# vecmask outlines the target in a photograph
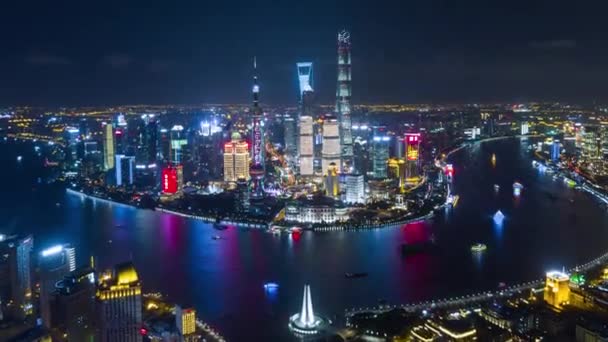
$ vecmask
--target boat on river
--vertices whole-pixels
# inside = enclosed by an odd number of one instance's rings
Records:
[[[480,253],[486,251],[487,247],[485,244],[481,243],[476,243],[471,247],[471,251],[475,253]]]
[[[222,223],[215,222],[217,223],[214,223],[213,227],[217,230],[226,230],[227,228],[227,226],[220,224]]]
[[[367,277],[368,275],[368,273],[364,272],[354,272],[356,273],[347,272],[346,274],[345,272],[345,277],[348,278],[360,278]]]

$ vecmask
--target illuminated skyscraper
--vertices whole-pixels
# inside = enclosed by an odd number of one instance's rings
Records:
[[[193,161],[197,166],[197,175],[200,180],[217,180],[223,177],[223,156],[224,136],[222,127],[220,126],[216,117],[212,117],[209,121],[205,120],[200,123],[200,129],[194,137],[193,150]]]
[[[0,300],[4,304],[12,300],[12,312],[17,318],[22,319],[27,315],[32,313],[31,253],[33,246],[33,237],[30,235],[24,237],[16,236],[9,236],[11,237],[0,236],[0,254],[2,266],[6,266],[7,274],[0,274],[2,277],[0,283],[7,281],[8,288],[1,288]]]
[[[174,166],[170,165],[162,169],[161,182],[161,187],[163,195],[180,195],[183,185],[183,169],[181,165]]]
[[[560,144],[559,140],[555,139],[551,145],[551,159],[553,162],[557,162],[559,160],[560,156]],[[590,148],[589,150],[593,152],[594,153],[596,153],[598,149],[596,148]],[[589,157],[592,154],[588,154]],[[594,143],[595,141],[591,142]]]
[[[327,173],[324,177],[325,177],[325,185],[326,195],[330,197],[337,198],[339,195],[340,190],[339,187],[338,171],[338,167],[335,163],[331,163]]]
[[[183,157],[184,147],[187,143],[183,126],[179,125],[174,125],[170,131],[171,149],[171,163],[174,165],[180,165],[183,161]]]
[[[387,134],[387,129],[383,126],[375,126],[372,130],[372,147],[371,151],[372,155],[372,169],[373,177],[377,179],[383,179],[387,177],[387,164],[389,157],[389,152],[390,138]]]
[[[570,288],[569,286],[570,280],[568,275],[562,272],[557,271],[553,271],[546,274],[546,279],[543,298],[550,305],[556,308],[560,308],[561,306],[569,301],[570,292]]]
[[[116,186],[125,186],[132,185],[134,180],[135,157],[131,156],[127,156],[120,154],[116,154],[115,170]]]
[[[236,132],[232,134],[232,140],[224,145],[224,181],[229,182],[236,182],[240,179],[249,180],[250,177],[249,172],[249,157],[248,144],[244,141],[242,141],[240,134]]]
[[[314,172],[313,165],[313,118],[310,116],[301,116],[300,121],[299,152],[299,174],[302,176],[312,176]]]
[[[312,62],[301,62],[297,64],[298,78],[299,82],[300,102],[303,98],[304,92],[313,91],[313,66]]]
[[[346,203],[354,204],[357,203],[365,203],[365,191],[364,176],[356,174],[350,174],[346,176]]]
[[[521,129],[520,133],[521,135],[525,135],[529,134],[529,126],[528,122],[522,122],[521,125]]]
[[[95,293],[96,289],[95,278],[95,271],[89,267],[84,267],[71,272],[56,284],[55,304],[53,322],[54,327],[67,335],[69,341],[95,341],[95,325],[96,321],[95,304]]]
[[[307,142],[309,140],[308,135],[310,131],[310,137],[312,144],[312,163],[313,173],[321,170],[322,131],[321,126],[317,120],[314,102],[314,92],[312,87],[304,87],[309,90],[303,91],[300,103],[300,120],[299,124],[302,125],[302,117],[309,117],[310,119],[310,127],[306,127],[304,135]],[[305,157],[309,157],[307,147],[304,147]],[[299,151],[303,148],[299,146],[302,141],[298,141],[298,146]],[[309,119],[305,119],[305,124],[308,125]],[[301,134],[302,127],[298,126]],[[298,157],[301,158],[301,157],[298,152]],[[300,158],[300,164],[302,162]],[[312,78],[312,73],[310,77]]]
[[[98,328],[100,341],[105,342],[119,341],[130,342],[142,342],[142,336],[140,330],[142,323],[142,311],[141,288],[137,273],[132,263],[128,262],[122,264],[116,265],[111,275],[109,274],[103,275],[96,294],[98,306],[99,326]]]
[[[144,184],[151,184],[157,171],[158,141],[158,122],[156,116],[153,114],[143,114],[140,119],[135,119],[135,124],[133,125],[137,128],[134,135],[134,144],[136,148],[132,155],[135,155],[135,168],[137,176],[139,182],[144,182]],[[133,133],[129,132],[129,136]]]
[[[51,328],[51,317],[52,295],[55,290],[55,284],[71,272],[75,270],[75,249],[69,245],[58,245],[46,249],[41,252],[38,258],[38,264],[40,272],[40,312],[44,327]]]
[[[287,163],[292,167],[297,164],[298,144],[299,137],[298,130],[298,126],[297,117],[300,116],[293,113],[288,113],[283,116],[284,140],[284,152],[286,159]]]
[[[285,126],[286,154],[289,160],[296,161],[289,164],[296,164],[299,157],[300,145],[300,128],[299,124],[301,124],[300,118],[303,116],[309,116],[314,119],[312,111],[313,89],[313,66],[312,62],[301,62],[296,64],[299,84],[299,111],[296,117],[288,121],[286,118]],[[288,142],[295,142],[296,149],[294,154],[293,148],[290,148]],[[289,131],[295,131],[295,140],[292,140]]]
[[[336,100],[336,111],[340,124],[340,135],[341,157],[342,161],[341,168],[344,172],[349,172],[353,164],[353,143],[351,127],[351,60],[351,48],[350,33],[344,30],[338,34],[338,72]]]
[[[338,120],[334,117],[329,115],[325,117],[323,125],[323,136],[322,159],[322,174],[327,175],[331,164],[333,163],[339,167],[340,163],[340,133]],[[339,168],[337,172],[341,172]]]
[[[104,131],[104,169],[107,171],[114,168],[115,157],[114,156],[114,140],[113,127],[111,123],[107,123],[105,126]]]
[[[421,137],[420,133],[405,133],[406,155],[406,179],[415,180],[419,175],[419,163],[420,145]]]
[[[70,162],[71,165],[77,161],[78,157],[78,148],[80,140],[80,132],[78,128],[74,127],[68,127],[70,126],[64,128],[64,139],[66,143],[66,160]]]
[[[251,110],[251,118],[252,122],[251,137],[252,147],[251,151],[252,155],[252,160],[250,169],[251,183],[251,198],[256,199],[264,198],[265,155],[265,140],[264,135],[263,112],[259,104],[259,86],[256,72],[257,70],[257,63],[254,57],[254,81],[252,90],[253,98],[253,106]]]
[[[176,321],[176,325],[180,335],[184,340],[186,340],[195,333],[196,329],[196,311],[191,308],[181,308],[180,306],[176,306],[176,315],[175,313]]]
[[[404,159],[391,158],[388,162],[388,168],[387,172],[389,178],[397,180],[400,191],[403,191],[406,181],[406,164]]]

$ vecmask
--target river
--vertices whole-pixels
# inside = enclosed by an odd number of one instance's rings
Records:
[[[82,198],[57,188],[38,184],[38,176],[44,172],[31,144],[0,143],[0,159],[5,186],[0,202],[0,233],[29,232],[34,234],[36,249],[67,241],[75,245],[79,262],[86,263],[90,255],[96,255],[99,266],[106,267],[125,260],[134,260],[145,291],[161,291],[172,301],[196,308],[199,316],[220,330],[228,340],[288,340],[287,317],[300,309],[303,284],[310,283],[315,311],[329,317],[340,317],[346,308],[374,305],[380,300],[396,304],[468,294],[481,290],[495,289],[501,281],[509,284],[541,278],[548,269],[574,266],[608,251],[608,214],[589,195],[567,187],[564,183],[532,168],[526,140],[507,139],[479,144],[450,156],[455,169],[453,191],[461,197],[456,208],[441,211],[429,221],[391,228],[374,230],[318,233],[305,232],[298,239],[287,235],[278,236],[255,230],[230,229],[219,232],[210,225],[196,220]],[[425,239],[432,234],[440,247],[437,253],[402,257],[399,248],[402,243]],[[473,256],[469,247],[476,242],[486,243],[489,249],[481,256]],[[281,285],[277,293],[266,294],[262,285],[270,280]],[[497,225],[491,218],[498,209],[506,215],[503,225]],[[368,277],[352,279],[344,278],[344,272],[368,272]],[[525,186],[520,197],[513,196],[512,183],[518,181]],[[493,152],[496,156],[496,165],[490,163]],[[21,162],[16,161],[16,155],[24,155]],[[213,240],[213,235],[220,235],[223,239]],[[497,193],[493,184],[501,185]]]

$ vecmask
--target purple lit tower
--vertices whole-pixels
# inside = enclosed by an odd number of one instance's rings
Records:
[[[250,185],[252,199],[259,199],[264,197],[265,154],[263,112],[259,104],[259,87],[257,79],[257,63],[254,56],[254,82],[252,90],[253,94],[253,106],[251,110],[252,126],[251,135],[252,149],[251,147],[252,159],[250,169],[251,182]]]
[[[343,29],[338,35],[338,62],[337,83],[336,106],[336,112],[340,125],[341,165],[341,169],[343,173],[351,173],[353,165],[353,148],[351,116],[351,50],[350,33]]]

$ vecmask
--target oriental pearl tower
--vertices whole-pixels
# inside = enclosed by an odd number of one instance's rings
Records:
[[[257,64],[255,56],[254,58],[254,73],[252,93],[253,93],[253,105],[250,112],[252,121],[251,140],[252,143],[250,172],[251,180],[250,186],[251,196],[252,199],[260,199],[264,197],[265,154],[264,133],[263,112],[259,104],[259,87],[257,77]]]

